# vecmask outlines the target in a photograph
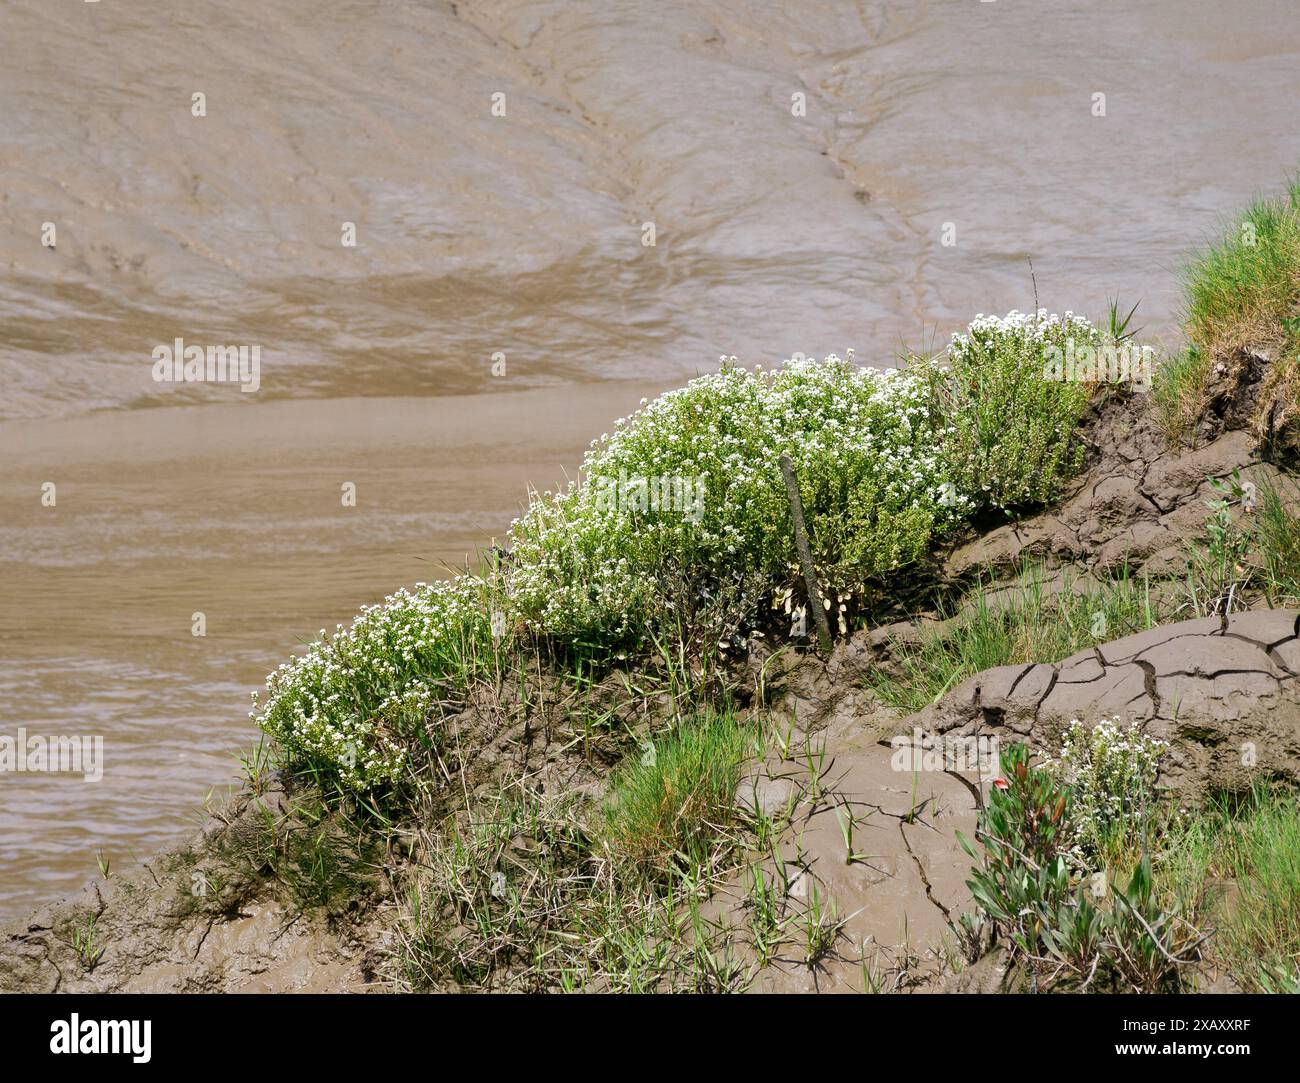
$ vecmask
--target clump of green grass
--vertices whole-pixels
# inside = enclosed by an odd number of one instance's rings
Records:
[[[1261,576],[1261,585],[1271,607],[1300,601],[1300,517],[1292,510],[1299,503],[1293,482],[1285,482],[1281,485],[1266,481],[1258,484],[1255,522],[1258,554]]]
[[[1183,441],[1195,427],[1204,408],[1203,394],[1212,366],[1210,355],[1194,346],[1189,346],[1160,361],[1155,371],[1151,392],[1156,408],[1159,425],[1167,441],[1173,444]]]
[[[241,878],[247,876],[268,878],[297,911],[321,910],[328,915],[339,915],[373,893],[378,885],[386,841],[374,816],[350,816],[341,808],[329,808],[315,791],[306,790],[280,814],[258,801],[248,828],[231,834],[219,854]],[[214,908],[230,903],[221,883],[205,870],[194,885]]]
[[[456,819],[423,829],[419,861],[408,874],[396,957],[401,985],[415,989],[446,988],[631,991],[728,991],[745,986],[757,964],[738,963],[734,941],[739,931],[722,919],[706,917],[699,902],[742,865],[742,855],[774,830],[761,813],[748,814],[734,805],[742,763],[761,752],[756,732],[729,713],[685,718],[679,726],[613,776],[609,794],[600,802],[579,793],[550,796],[504,782]],[[769,930],[769,948],[781,937],[785,923]]]
[[[453,986],[544,988],[553,980],[544,964],[545,950],[588,900],[599,900],[595,874],[587,865],[593,851],[588,834],[577,814],[581,799],[567,795],[550,798],[523,788],[501,788],[466,812],[463,818],[423,829],[421,861],[409,875],[399,928],[401,983],[417,990]],[[527,848],[516,845],[520,839],[531,840]]]
[[[1217,496],[1207,503],[1210,513],[1205,522],[1204,537],[1185,542],[1181,589],[1184,600],[1175,613],[1199,617],[1229,613],[1263,601],[1272,608],[1300,602],[1300,515],[1296,515],[1297,499],[1294,483],[1289,477],[1278,484],[1266,478],[1257,483],[1237,471],[1222,479],[1207,479]]]
[[[71,931],[72,938],[71,942],[79,962],[87,973],[93,972],[103,956],[107,946],[98,940],[96,932],[97,915],[92,914],[79,924],[74,925]]]
[[[745,985],[749,975],[733,962],[729,930],[713,927],[701,916],[696,899],[714,883],[708,869],[662,881],[628,881],[614,875],[586,821],[583,800],[567,796],[552,798],[515,790],[495,794],[426,848],[418,877],[409,884],[400,910],[397,981],[403,987],[418,990],[474,989],[504,991],[707,992],[730,991]]]
[[[1293,791],[1257,786],[1244,801],[1222,797],[1204,811],[1175,821],[1164,836],[1157,868],[1157,884],[1185,913],[1215,929],[1208,948],[1209,957],[1249,991],[1288,991],[1300,983],[1300,806]]]
[[[1121,343],[1129,339],[1136,338],[1141,332],[1142,328],[1133,328],[1131,324],[1141,302],[1135,302],[1126,314],[1120,315],[1123,311],[1119,298],[1115,297],[1108,300],[1107,317],[1107,335],[1114,343]]]
[[[1250,205],[1221,239],[1192,262],[1185,275],[1188,332],[1194,345],[1220,361],[1247,345],[1280,345],[1297,340],[1292,321],[1300,315],[1300,179],[1292,180],[1282,198],[1260,200]]]
[[[1234,607],[1245,608],[1247,591],[1254,573],[1250,558],[1253,545],[1252,523],[1234,513],[1234,507],[1244,508],[1250,483],[1243,481],[1238,470],[1229,477],[1207,479],[1217,496],[1206,503],[1210,513],[1205,522],[1204,538],[1186,542],[1183,547],[1184,565],[1182,588],[1185,600],[1182,607],[1195,617],[1230,613]]]
[[[1257,200],[1225,230],[1223,236],[1194,259],[1184,273],[1186,328],[1191,346],[1159,367],[1153,389],[1164,434],[1173,441],[1183,438],[1205,411],[1207,383],[1215,365],[1236,366],[1245,347],[1276,351],[1276,362],[1261,394],[1260,414],[1254,422],[1261,429],[1267,415],[1269,428],[1275,432],[1300,414],[1300,381],[1296,369],[1300,343],[1300,178],[1291,181],[1281,198]]]
[[[1149,577],[1132,578],[1126,567],[1100,582],[1085,581],[1067,569],[1054,590],[1042,565],[1024,563],[1016,586],[995,601],[981,584],[940,616],[951,618],[945,626],[923,634],[917,643],[896,643],[893,650],[895,664],[890,671],[876,669],[870,678],[870,686],[888,705],[909,711],[918,711],[970,676],[985,669],[1012,664],[1058,661],[1088,646],[1153,627],[1162,617]]]
[[[742,764],[758,750],[754,730],[740,723],[732,713],[720,713],[689,722],[617,771],[612,780],[601,835],[616,859],[651,877],[676,868],[688,869],[713,863],[715,847],[726,842],[740,815],[735,799]]]

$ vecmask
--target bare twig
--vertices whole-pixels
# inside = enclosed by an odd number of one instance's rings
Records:
[[[831,646],[831,635],[825,610],[823,606],[808,541],[802,503],[792,462],[788,455],[782,454],[779,461],[788,495],[794,531],[795,544],[805,580],[809,608],[817,630],[820,647],[824,653],[829,653]]]

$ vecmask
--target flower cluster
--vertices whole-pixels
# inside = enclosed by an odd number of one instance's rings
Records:
[[[1102,720],[1090,729],[1079,720],[1072,720],[1064,737],[1060,755],[1044,765],[1072,790],[1071,819],[1075,835],[1074,842],[1085,854],[1096,855],[1118,833],[1130,833],[1142,814],[1149,812],[1154,803],[1154,791],[1160,759],[1169,743],[1145,735],[1135,726],[1125,726],[1116,718]]]
[[[364,607],[349,627],[337,626],[332,636],[323,629],[305,653],[283,664],[268,677],[265,706],[259,707],[255,693],[252,719],[275,739],[288,761],[300,768],[324,770],[345,789],[361,790],[396,781],[404,764],[404,742],[425,725],[437,701],[466,687],[470,661],[492,638],[484,582],[468,575],[450,581],[416,585],[413,590],[401,589],[377,605]]]
[[[1010,341],[1019,340],[1044,353],[1051,345],[1061,345],[1072,337],[1079,343],[1095,344],[1099,339],[1100,332],[1090,321],[1067,310],[1062,316],[1040,308],[1036,313],[1028,314],[1013,310],[1003,317],[980,313],[971,321],[965,332],[954,332],[948,348],[948,357],[954,360],[959,356],[970,351],[985,352],[1002,348]]]
[[[538,630],[574,637],[634,637],[643,631],[666,596],[664,577],[688,577],[703,590],[741,573],[759,579],[767,587],[785,582],[795,561],[788,500],[778,460],[787,453],[795,466],[820,580],[828,594],[849,590],[864,578],[903,566],[927,552],[935,536],[963,519],[974,505],[946,468],[926,381],[909,371],[881,371],[855,366],[852,356],[789,362],[772,372],[745,369],[725,358],[720,372],[700,378],[651,402],[591,445],[578,483],[557,495],[536,500],[514,527],[512,593],[523,614]],[[611,507],[597,495],[620,478],[690,477],[698,480],[703,497],[692,516],[671,508]]]
[[[1055,496],[1062,480],[1078,470],[1083,452],[1074,432],[1093,393],[1089,384],[1043,378],[1052,358],[1085,346],[1096,351],[1103,343],[1103,333],[1085,319],[1067,311],[1062,317],[1040,310],[1032,315],[1013,311],[1005,317],[978,315],[965,332],[954,334],[945,354],[946,368],[930,367],[935,396],[945,414],[953,419],[953,430],[945,446],[953,471],[982,507],[1004,510],[1045,502]]]

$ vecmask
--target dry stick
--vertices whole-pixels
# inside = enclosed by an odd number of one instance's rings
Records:
[[[826,613],[821,601],[821,595],[816,577],[807,536],[803,509],[797,481],[792,462],[788,455],[782,454],[779,461],[788,495],[794,530],[794,538],[805,581],[809,605],[818,634],[819,643],[824,654],[831,651],[831,635]]]

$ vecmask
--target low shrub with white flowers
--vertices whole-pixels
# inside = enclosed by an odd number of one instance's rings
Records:
[[[722,631],[738,608],[791,587],[801,593],[788,501],[778,461],[784,453],[794,462],[819,581],[828,597],[843,599],[914,564],[980,510],[1049,500],[1079,459],[1076,424],[1087,401],[1087,389],[1044,379],[1042,349],[1069,335],[1096,334],[1086,320],[1013,314],[1003,321],[978,320],[949,346],[946,358],[918,361],[901,370],[877,371],[834,356],[821,361],[793,360],[773,371],[748,370],[725,358],[720,370],[649,402],[590,446],[578,482],[556,493],[533,494],[528,511],[511,526],[511,553],[489,607],[486,581],[473,576],[399,592],[273,673],[255,718],[299,767],[331,774],[346,788],[362,790],[395,781],[403,767],[402,747],[471,684],[476,660],[501,646],[492,636],[490,607],[512,628],[525,629],[559,652],[635,651],[653,637],[686,634],[701,612],[730,600]]]
[[[323,629],[305,653],[283,664],[268,677],[265,703],[255,701],[251,717],[275,740],[288,765],[357,792],[398,781],[405,763],[405,748],[422,734],[427,718],[437,704],[464,695],[480,658],[491,656],[494,647],[487,584],[477,577],[461,576],[454,579],[397,591],[378,605],[364,607],[349,627],[338,626],[332,636]]]
[[[1091,729],[1079,720],[1072,720],[1065,734],[1059,756],[1046,762],[1045,767],[1071,789],[1071,821],[1074,847],[1085,857],[1097,856],[1124,838],[1140,835],[1144,817],[1150,814],[1155,805],[1159,762],[1169,743],[1144,734],[1136,725],[1124,725],[1118,716],[1100,721]]]
[[[593,444],[585,459],[580,482],[551,497],[538,500],[513,528],[512,596],[526,620],[538,631],[593,643],[637,638],[653,627],[670,592],[664,580],[686,578],[705,592],[739,575],[757,579],[768,589],[789,579],[796,560],[788,501],[778,461],[783,452],[794,461],[819,580],[828,594],[840,595],[869,578],[910,563],[931,549],[935,536],[962,521],[972,506],[950,475],[936,442],[927,384],[911,371],[874,371],[833,356],[823,361],[794,361],[773,372],[749,371],[725,359],[721,370],[657,398]],[[698,504],[649,508],[645,500],[610,501],[601,494],[659,478],[690,479]]]
[[[1081,467],[1083,448],[1074,433],[1093,394],[1091,384],[1052,378],[1051,372],[1061,370],[1060,358],[1087,348],[1096,351],[1104,345],[1105,334],[1084,318],[1067,311],[1062,317],[1040,309],[1035,315],[1013,311],[1005,317],[978,315],[965,332],[954,334],[944,356],[947,365],[929,365],[937,408],[951,421],[951,431],[945,441],[945,455],[960,485],[982,506],[1002,511],[1048,502],[1055,497],[1062,482]]]

